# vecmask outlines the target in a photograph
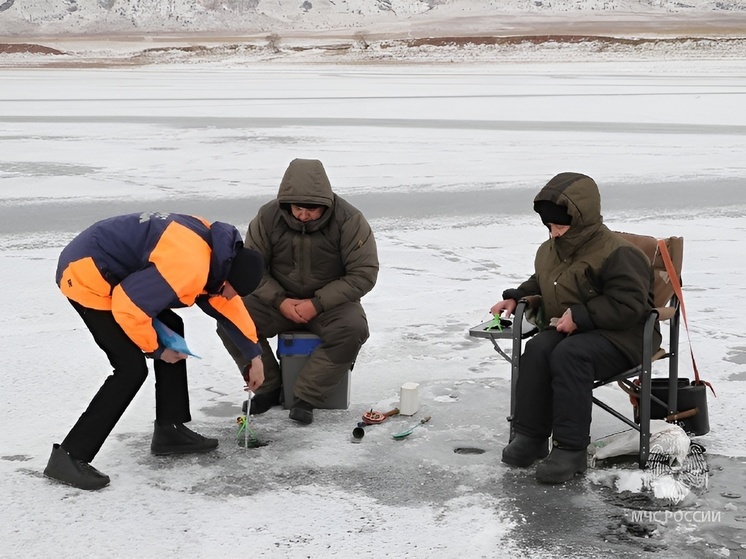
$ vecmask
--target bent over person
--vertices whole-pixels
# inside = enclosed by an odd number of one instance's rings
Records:
[[[262,348],[266,381],[251,401],[250,414],[259,414],[280,403],[282,388],[280,369],[267,340],[281,333],[296,330],[306,330],[320,337],[322,342],[308,358],[294,386],[294,400],[290,404],[289,418],[305,424],[313,422],[313,409],[323,405],[327,396],[350,369],[369,334],[367,318],[359,300],[375,286],[379,268],[376,244],[372,230],[361,212],[334,193],[322,163],[317,160],[295,159],[289,165],[281,182],[277,198],[263,206],[247,228],[246,246],[257,249],[264,256],[265,270],[260,286],[243,300],[255,321]],[[240,368],[246,362],[220,327],[220,334]]]
[[[264,376],[255,326],[240,298],[254,290],[261,278],[263,262],[259,252],[244,247],[239,233],[233,226],[220,222],[210,223],[198,217],[166,213],[144,213],[117,216],[96,223],[78,235],[61,253],[55,278],[61,290],[81,317],[114,369],[61,444],[55,444],[44,474],[48,477],[82,489],[99,489],[109,484],[110,478],[89,465],[143,383],[148,373],[146,356],[154,360],[155,380],[155,424],[150,451],[157,455],[207,452],[218,446],[218,440],[203,437],[183,425],[191,420],[188,395],[186,355],[164,345],[156,333],[153,320],[157,319],[179,335],[184,336],[183,320],[170,309],[197,305],[220,324],[246,361],[244,376],[251,391],[261,386]]]
[[[522,298],[540,294],[542,303],[537,319],[540,332],[528,341],[520,362],[513,425],[515,436],[502,453],[502,462],[524,468],[543,458],[536,468],[536,479],[543,483],[561,483],[586,470],[592,408],[592,388],[594,379],[607,379],[641,363],[644,322],[653,306],[651,265],[644,253],[603,225],[598,187],[590,177],[577,173],[563,173],[552,178],[534,199],[534,208],[549,231],[550,238],[539,247],[535,257],[533,275],[517,288],[504,291],[502,300],[490,308],[493,315],[511,315]],[[656,330],[656,348],[660,343],[660,334]],[[554,440],[550,454],[548,444],[550,436]]]

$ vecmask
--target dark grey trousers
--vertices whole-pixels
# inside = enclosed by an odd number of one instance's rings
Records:
[[[267,304],[254,295],[248,295],[244,301],[255,324],[263,352],[262,357],[266,381],[257,392],[262,393],[279,388],[282,382],[279,366],[274,352],[267,340],[279,334],[292,331],[307,331],[320,337],[324,341],[312,353],[299,375],[294,388],[294,397],[303,399],[316,407],[323,405],[327,396],[343,378],[354,362],[361,347],[369,337],[368,321],[362,306],[359,302],[348,302],[321,313],[307,324],[297,324],[287,319],[275,308]],[[222,329],[218,327],[218,334],[241,371],[248,363]]]

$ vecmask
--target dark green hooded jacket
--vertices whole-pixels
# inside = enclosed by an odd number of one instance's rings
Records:
[[[541,295],[545,318],[559,317],[570,307],[578,333],[598,331],[629,357],[630,365],[638,364],[642,358],[642,338],[644,323],[653,306],[653,276],[650,262],[644,253],[604,225],[600,209],[600,195],[597,185],[590,177],[576,173],[563,173],[554,177],[535,197],[534,202],[547,201],[565,207],[572,220],[569,230],[561,237],[545,241],[539,248],[535,257],[534,274],[516,289],[507,290],[502,297],[518,300],[529,295]],[[660,346],[660,334],[656,331],[655,350]]]
[[[317,160],[294,159],[289,165],[281,182],[277,198],[263,206],[249,225],[245,245],[261,252],[264,258],[266,269],[261,285],[252,293],[276,308],[286,297],[312,299],[317,310],[321,312],[348,301],[357,301],[372,289],[376,283],[379,267],[376,244],[372,230],[361,212],[333,192],[322,163]],[[318,220],[304,223],[296,219],[290,211],[290,203],[322,205],[327,208]]]

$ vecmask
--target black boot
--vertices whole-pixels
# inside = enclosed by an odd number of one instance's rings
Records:
[[[568,449],[555,446],[552,450],[548,458],[539,464],[536,469],[536,478],[538,482],[548,484],[556,484],[563,483],[570,480],[577,474],[581,474],[587,470],[587,451],[584,449],[579,450],[575,449]]]
[[[548,438],[534,438],[518,433],[516,433],[512,441],[503,449],[502,456],[502,462],[514,466],[525,468],[530,466],[537,460],[546,457],[549,453],[549,449]]]
[[[70,456],[59,444],[54,444],[52,452],[47,465],[43,473],[47,477],[53,479],[62,483],[86,490],[98,490],[110,484],[110,478],[87,463]]]
[[[269,410],[272,406],[280,405],[280,399],[282,387],[267,392],[263,392],[255,394],[251,401],[250,415],[257,415],[262,414]],[[242,407],[242,411],[245,415],[247,406],[248,400],[244,400]]]
[[[313,421],[313,406],[309,403],[301,399],[296,399],[290,409],[289,418],[305,424],[311,424]]]
[[[156,455],[162,455],[196,453],[200,453],[207,452],[216,448],[219,443],[217,439],[206,438],[192,431],[181,423],[161,425],[156,421],[151,444],[151,452]]]

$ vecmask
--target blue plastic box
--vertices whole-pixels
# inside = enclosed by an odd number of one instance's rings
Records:
[[[308,358],[323,341],[317,336],[308,332],[288,332],[277,335],[277,355],[279,359],[283,386],[284,406],[287,410],[292,404],[294,399],[294,385]],[[350,402],[350,370],[327,397],[326,402],[318,408],[325,409],[348,409]]]
[[[313,334],[304,332],[292,332],[280,334],[278,338],[278,348],[277,353],[279,357],[290,355],[310,356],[316,347],[322,343],[322,340],[317,336]]]

